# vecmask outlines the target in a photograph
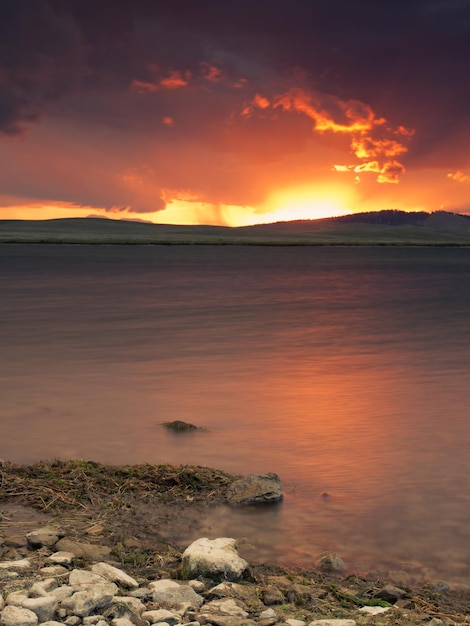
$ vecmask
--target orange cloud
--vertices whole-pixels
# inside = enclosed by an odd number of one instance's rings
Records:
[[[242,115],[246,117],[250,117],[253,113],[256,108],[261,110],[269,108],[271,105],[270,101],[266,98],[258,94],[256,94],[251,103],[245,107],[242,111]]]
[[[159,88],[158,84],[148,82],[139,80],[138,79],[134,79],[131,84],[131,89],[135,92],[140,94],[147,93],[152,93],[156,92]]]
[[[462,171],[458,170],[457,172],[453,173],[449,173],[448,172],[447,177],[458,182],[470,182],[470,175],[465,175]]]
[[[202,74],[203,78],[211,82],[219,82],[225,78],[224,73],[221,68],[214,65],[210,65],[210,64],[206,62],[202,62],[200,65],[202,69]]]
[[[312,131],[322,134],[328,132],[349,135],[351,151],[362,163],[347,165],[334,165],[333,170],[339,172],[373,172],[377,174],[377,183],[398,183],[400,175],[405,172],[404,165],[392,158],[409,151],[404,142],[413,136],[414,131],[401,126],[394,128],[388,126],[385,118],[377,116],[369,105],[356,100],[342,100],[336,97],[312,93],[296,88],[270,100],[259,94],[241,111],[243,116],[250,117],[258,110],[264,114],[268,108],[274,113],[277,108],[285,112],[301,113],[314,121]]]
[[[383,155],[388,157],[397,156],[408,151],[407,147],[395,140],[391,139],[379,139],[375,140],[370,137],[359,137],[352,140],[351,145],[357,158],[366,159]]]
[[[160,78],[153,82],[136,79],[132,80],[131,85],[131,90],[141,94],[148,93],[154,93],[162,89],[176,89],[187,86],[191,77],[190,71],[187,71],[183,74],[176,70],[171,72],[167,77]]]
[[[313,130],[321,133],[327,131],[346,134],[367,131],[376,126],[386,122],[383,118],[377,119],[369,106],[357,101],[342,101],[337,98],[331,97],[329,103],[333,111],[329,111],[320,105],[319,98],[315,98],[301,89],[292,89],[286,94],[274,100],[273,107],[289,112],[300,112],[304,114],[315,122]]]
[[[177,89],[189,85],[190,72],[186,70],[184,78],[180,71],[174,70],[176,71],[171,72],[169,76],[160,80],[160,85],[165,88],[170,89]]]

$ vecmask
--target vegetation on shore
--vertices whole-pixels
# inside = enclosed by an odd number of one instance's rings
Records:
[[[54,460],[44,461],[31,465],[17,465],[6,463],[0,464],[0,503],[8,500],[43,511],[60,510],[66,507],[78,507],[84,509],[98,505],[109,509],[125,506],[127,498],[138,495],[140,499],[155,498],[167,503],[177,500],[189,500],[196,503],[216,503],[223,500],[226,487],[233,481],[234,477],[222,471],[198,466],[144,465],[126,466],[109,466],[90,461],[75,460],[67,461]]]
[[[156,224],[95,218],[71,218],[47,220],[0,220],[0,243],[94,244],[145,245],[247,245],[270,246],[308,246],[343,245],[351,246],[372,245],[401,246],[470,246],[470,217],[441,211],[433,214],[419,213],[408,213],[401,211],[380,211],[325,219],[293,221],[242,227],[173,225]]]

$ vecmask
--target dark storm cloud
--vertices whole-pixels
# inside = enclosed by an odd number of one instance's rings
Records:
[[[2,174],[8,192],[112,209],[132,207],[134,213],[162,209],[171,189],[208,202],[249,204],[262,201],[274,180],[280,180],[278,164],[292,155],[309,152],[312,173],[317,152],[342,148],[346,156],[334,167],[353,176],[369,171],[377,182],[397,182],[405,170],[419,164],[440,165],[458,170],[464,166],[462,138],[470,137],[470,116],[467,105],[470,98],[470,2],[465,0],[410,0],[406,1],[343,0],[0,0],[0,133],[14,137],[41,128],[29,145],[9,147],[10,175]],[[30,166],[31,173],[25,180],[17,163]],[[255,177],[250,164],[260,165]],[[310,149],[314,130],[316,150]]]
[[[149,64],[157,63],[164,69],[197,71],[200,63],[218,57],[227,72],[251,74],[251,80],[272,80],[269,70],[287,79],[296,69],[311,86],[343,98],[355,98],[386,109],[385,114],[400,117],[400,122],[414,125],[419,112],[429,135],[439,135],[439,130],[431,131],[436,116],[452,114],[452,125],[463,118],[467,121],[466,102],[470,89],[467,77],[470,54],[470,4],[465,0],[388,2],[343,0],[236,1],[224,0],[93,0],[3,0],[0,6],[1,66],[0,91],[0,126],[5,133],[17,132],[23,123],[37,118],[51,102],[72,91],[91,89],[95,86],[123,88],[133,79],[146,80]]]

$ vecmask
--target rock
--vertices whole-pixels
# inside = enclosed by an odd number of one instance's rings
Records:
[[[386,585],[374,596],[381,599],[382,599],[393,604],[398,600],[404,598],[407,594],[407,592],[400,588],[392,585]]]
[[[157,610],[144,611],[141,616],[142,619],[147,620],[152,623],[156,623],[165,622],[170,626],[174,626],[180,622],[180,617],[176,614],[169,611],[165,609],[155,609]]]
[[[199,595],[189,586],[180,584],[175,581],[165,579],[149,583],[149,587],[153,593],[153,601],[157,602],[165,607],[169,607],[178,608],[178,605],[185,604],[194,609],[200,608],[203,603],[203,598]]]
[[[23,603],[28,597],[27,593],[24,591],[16,591],[9,593],[6,598],[6,604],[8,605],[21,607]]]
[[[255,621],[251,619],[235,617],[219,615],[210,615],[210,623],[216,626],[257,626]]]
[[[71,552],[76,557],[89,559],[95,561],[101,561],[105,558],[108,557],[111,552],[111,547],[86,543],[63,538],[58,541],[54,547],[61,551]]]
[[[57,577],[62,576],[66,574],[68,574],[69,570],[61,565],[54,565],[50,566],[47,566],[39,569],[39,573],[49,576],[53,576]]]
[[[76,590],[74,590],[71,586],[65,585],[61,585],[63,586],[58,587],[50,592],[50,595],[55,598],[59,601],[61,601],[66,598],[71,597]]]
[[[138,588],[138,584],[136,580],[121,570],[113,566],[103,562],[95,563],[91,568],[92,572],[99,575],[108,580],[117,584],[122,587],[131,588]]]
[[[63,538],[63,534],[55,528],[47,526],[43,528],[38,529],[31,532],[26,535],[27,543],[34,549],[36,549],[44,546],[49,547],[53,547],[62,536]]]
[[[236,580],[240,578],[248,567],[248,562],[241,558],[238,554],[236,540],[231,538],[218,538],[214,540],[210,540],[207,538],[200,538],[192,543],[184,552],[182,558],[182,572],[183,578],[190,578],[200,576],[206,576],[210,578],[217,577],[222,577],[228,580]]]
[[[285,597],[283,593],[280,589],[275,586],[269,586],[261,591],[261,599],[265,606],[279,605],[285,603]]]
[[[283,497],[282,484],[277,474],[273,473],[269,473],[262,475],[258,475],[252,474],[233,482],[227,490],[227,500],[233,504],[242,504],[271,503],[280,501]]]
[[[34,612],[20,607],[12,606],[8,606],[1,612],[0,623],[1,626],[37,626],[38,622],[38,617]]]
[[[46,561],[59,565],[70,565],[75,557],[73,552],[61,550],[52,554]]]
[[[57,582],[55,578],[50,577],[38,581],[34,583],[29,590],[29,597],[44,597],[48,595],[50,591],[57,587]]]
[[[40,623],[53,619],[57,603],[57,599],[53,597],[38,597],[36,598],[28,598],[23,602],[22,607],[28,609],[36,614]]]
[[[344,562],[340,556],[336,553],[332,552],[323,555],[318,559],[317,565],[322,572],[336,573],[340,573],[344,570],[345,566]]]
[[[198,427],[190,423],[179,420],[168,422],[164,422],[163,424],[166,428],[175,432],[189,432],[194,431],[200,429]]]
[[[83,589],[91,586],[96,583],[102,583],[107,582],[105,578],[93,572],[87,570],[75,569],[70,573],[69,580],[69,585],[75,588],[75,591],[83,590]]]
[[[293,619],[286,619],[285,622],[288,626],[306,626],[306,622],[302,620],[295,619],[291,618]]]
[[[139,599],[131,597],[125,596],[117,596],[112,600],[111,607],[113,609],[123,609],[123,613],[139,615],[145,611],[146,607]]]
[[[352,619],[317,619],[310,622],[308,626],[356,626],[357,622]]]
[[[81,617],[87,616],[94,611],[108,607],[111,603],[119,588],[113,583],[107,582],[105,583],[96,583],[88,589],[74,593],[71,597],[62,601],[61,608]]]
[[[371,606],[367,606],[367,605],[360,608],[359,607],[359,611],[373,615],[377,615],[388,611],[392,608],[391,607]]]
[[[204,614],[209,613],[215,613],[221,615],[244,618],[248,617],[248,612],[242,608],[238,606],[234,600],[230,598],[215,600],[204,605]]]
[[[188,584],[196,593],[200,593],[204,592],[206,588],[205,584],[201,581],[197,580],[190,580],[189,579]]]
[[[447,593],[450,591],[450,587],[448,583],[444,581],[438,580],[434,581],[432,581],[426,585],[426,588],[431,590],[437,593]]]
[[[134,622],[132,622],[129,618],[125,617],[121,617],[123,618],[115,618],[111,620],[111,625],[114,626],[135,626]]]
[[[30,560],[26,559],[18,559],[20,560],[8,561],[0,562],[0,569],[14,570],[21,571],[27,570],[31,568],[31,564]]]
[[[266,619],[277,618],[277,614],[276,613],[272,608],[267,608],[269,609],[266,609],[260,613],[259,618],[263,620]]]
[[[262,611],[264,607],[258,596],[257,590],[251,585],[247,585],[239,584],[234,582],[224,581],[209,590],[205,595],[206,601],[221,598],[234,598],[241,601],[245,605],[249,606],[251,611]]]

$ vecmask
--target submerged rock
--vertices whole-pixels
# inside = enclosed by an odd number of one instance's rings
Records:
[[[164,422],[163,424],[166,428],[175,432],[189,432],[194,431],[200,429],[198,427],[190,423],[179,420],[168,422]]]
[[[278,475],[272,472],[262,475],[257,475],[253,474],[237,480],[230,485],[227,491],[227,498],[230,503],[237,504],[271,503],[280,501],[283,497],[282,485]]]

